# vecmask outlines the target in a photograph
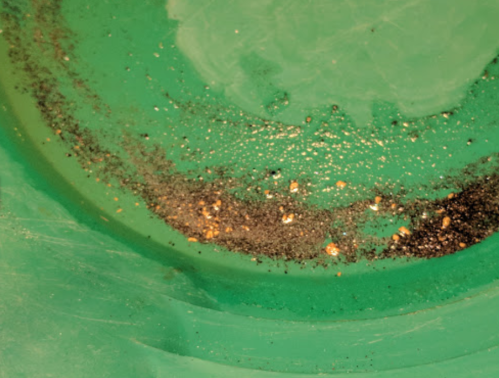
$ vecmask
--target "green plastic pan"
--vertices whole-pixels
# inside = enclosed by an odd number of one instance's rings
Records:
[[[499,233],[499,22],[499,1],[325,1],[61,0],[0,0],[0,377],[301,377],[358,375],[364,377],[499,377]]]

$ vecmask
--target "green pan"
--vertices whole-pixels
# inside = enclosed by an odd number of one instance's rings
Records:
[[[499,258],[499,63],[499,1],[392,1],[236,1],[152,0],[0,0],[0,377],[286,377],[343,376],[354,373],[367,377],[499,377]]]

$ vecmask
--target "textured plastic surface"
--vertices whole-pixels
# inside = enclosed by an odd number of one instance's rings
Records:
[[[497,234],[460,253],[433,260],[368,261],[326,269],[294,266],[268,260],[257,266],[249,256],[241,256],[210,245],[188,243],[185,237],[154,218],[128,193],[98,183],[73,160],[66,157],[67,150],[42,119],[33,97],[21,88],[29,82],[7,58],[12,46],[0,35],[0,175],[1,204],[0,231],[0,376],[11,377],[233,377],[303,377],[329,373],[340,377],[354,372],[370,377],[471,377],[496,377],[498,373],[499,306]],[[76,103],[74,112],[89,129],[108,132],[112,144],[113,132],[129,123],[137,134],[148,132],[149,138],[169,143],[190,125],[196,128],[191,139],[205,139],[208,105],[200,100],[198,113],[176,113],[172,104],[159,105],[163,85],[183,103],[202,95],[220,73],[212,71],[207,56],[193,56],[185,35],[197,36],[224,17],[222,2],[194,11],[187,2],[171,2],[168,14],[163,1],[131,3],[62,1],[62,18],[51,21],[71,26],[76,47],[70,55],[57,57],[67,64],[76,64],[80,76],[109,104],[112,114],[108,119],[68,88],[66,95]],[[468,87],[495,55],[497,43],[493,30],[475,30],[479,19],[493,29],[497,14],[494,1],[468,7],[464,2],[446,2],[459,18],[469,20],[458,24],[455,35],[476,35],[480,43],[466,49],[470,42],[455,43],[466,53],[452,58],[461,65],[440,64],[450,75],[445,83],[421,82],[421,97],[439,90],[442,103],[429,106],[422,101],[412,116],[424,115],[466,98]],[[466,109],[481,120],[475,128],[447,136],[445,155],[453,152],[458,158],[443,161],[443,170],[451,171],[497,151],[497,127],[487,126],[496,118],[492,106],[497,90],[491,81],[486,92],[491,103],[472,104]],[[216,101],[236,113],[231,102],[251,112],[260,106],[256,99],[274,104],[275,90],[242,75],[242,80],[227,90],[215,91]],[[369,95],[352,101],[370,75],[345,85],[352,93],[344,98],[331,91],[330,98],[343,103],[357,122],[366,122],[373,100],[386,98],[386,77],[380,74]],[[304,62],[291,50],[262,64],[260,54],[217,56],[237,73],[239,68],[292,64],[283,70],[304,77],[303,89],[314,79],[293,69],[314,63]],[[376,11],[362,8],[361,2],[350,2],[358,8],[338,7],[338,14],[368,18],[356,27],[375,35],[384,29],[372,20],[392,4],[386,0]],[[276,120],[304,119],[311,111],[307,95],[290,109],[269,114]],[[411,5],[438,20],[443,12],[408,2],[397,14],[403,22],[416,21]],[[243,169],[270,163],[249,153],[247,145],[236,158]],[[195,159],[181,160],[180,141],[168,151],[184,173],[197,167]],[[154,107],[169,107],[168,122],[183,125],[168,137],[162,137],[164,115]],[[387,169],[376,168],[383,177],[397,179],[408,169],[389,161]],[[297,156],[283,165],[297,174],[313,164]],[[242,9],[239,25],[265,24],[266,18],[252,18],[254,10]],[[397,146],[413,159],[429,150],[427,144]],[[415,187],[432,178],[428,166],[405,182]],[[198,144],[208,150],[218,143],[239,144],[241,136],[226,134],[227,138]],[[376,178],[367,167],[358,169],[359,183],[368,186]],[[418,87],[405,97],[395,89],[389,93],[404,97],[395,105],[403,109]],[[40,59],[47,58],[57,73],[59,61],[41,48]],[[231,37],[244,36],[244,26],[228,26]],[[225,162],[229,157],[221,153],[208,160],[213,166]],[[441,147],[445,128],[441,128],[430,144]],[[462,143],[472,135],[478,140],[471,149],[463,150]],[[436,26],[418,37],[435,41]],[[318,204],[332,200],[325,193],[314,199]],[[407,82],[391,81],[392,89],[407,87]],[[294,13],[310,20],[314,17],[298,8]],[[327,91],[314,85],[311,98]],[[348,62],[361,62],[371,67],[372,60],[355,58]],[[394,15],[386,19],[382,25],[391,25],[398,20]],[[265,10],[270,21],[280,9]],[[9,6],[6,0],[1,11],[15,13]],[[202,31],[189,30],[189,22],[194,22]],[[394,111],[374,106],[373,113]],[[374,160],[384,152],[369,150]],[[312,58],[320,52],[316,44],[311,49]],[[283,13],[283,19],[303,21]],[[415,68],[429,63],[411,61]],[[279,84],[286,88],[292,85],[284,79]],[[286,151],[288,141],[276,145]],[[63,90],[67,76],[60,75]],[[59,3],[47,1],[48,9]],[[169,74],[185,70],[180,77]],[[178,42],[181,50],[170,47]],[[115,197],[120,199],[118,214]],[[0,28],[6,32],[5,19]]]

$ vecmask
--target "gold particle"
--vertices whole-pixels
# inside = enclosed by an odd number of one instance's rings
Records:
[[[454,198],[455,194],[454,193],[450,193],[447,197],[449,199],[450,199]]]
[[[222,201],[221,200],[217,200],[212,206],[213,206],[214,210],[218,211],[220,208],[222,204]]]
[[[326,247],[326,253],[329,255],[334,256],[338,256],[340,251],[340,250],[336,244],[334,243],[329,243]]]
[[[291,223],[292,222],[294,218],[294,214],[290,213],[292,214],[284,214],[282,218],[282,222],[285,224]]]
[[[122,212],[122,209],[119,209],[115,212],[119,213]]]
[[[62,131],[59,129],[57,130],[56,131],[57,136],[58,135],[61,134]]]
[[[232,232],[233,231],[232,227],[226,227],[225,232],[228,233]]]
[[[442,223],[442,228],[447,228],[451,223],[451,218],[449,217],[444,217]]]
[[[340,272],[338,272],[337,275],[339,277],[341,277],[342,273]]]
[[[407,236],[411,234],[409,230],[405,227],[403,226],[398,229],[400,233],[404,236]]]
[[[460,244],[459,242],[459,246],[462,248],[465,248],[466,246],[466,244],[462,242]]]
[[[312,117],[308,116],[307,118],[306,116],[306,122],[309,123],[312,121]]]
[[[118,198],[116,197],[113,198],[115,199],[113,200],[118,201]]]
[[[400,240],[400,236],[396,234],[395,233],[392,237],[393,240],[396,241]]]
[[[198,240],[197,239],[193,237],[189,237],[188,240],[188,242],[197,242]]]
[[[382,197],[378,196],[376,196],[375,199],[375,203],[378,204],[382,201]]]
[[[206,235],[205,235],[207,239],[212,239],[214,236],[214,234],[212,230],[208,230],[207,232],[206,230]]]
[[[336,182],[336,186],[341,189],[345,188],[347,185],[347,183],[343,181],[340,180]]]
[[[297,181],[292,181],[290,185],[290,192],[293,193],[297,192],[298,190],[299,185]]]

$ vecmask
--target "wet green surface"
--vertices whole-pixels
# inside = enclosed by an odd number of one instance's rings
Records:
[[[5,41],[5,20],[0,26],[0,143],[1,179],[0,340],[0,377],[70,376],[195,377],[255,376],[363,372],[372,377],[410,376],[497,377],[497,234],[457,254],[434,260],[387,260],[316,268],[266,259],[258,266],[249,256],[235,254],[213,244],[190,243],[147,210],[144,201],[114,183],[110,187],[99,181],[99,164],[88,165],[85,172],[74,158],[65,156],[76,149],[62,142],[42,117],[29,90],[30,80],[6,56],[16,48]],[[408,2],[395,12],[382,16],[389,0],[367,9],[361,1],[336,5],[336,12],[318,5],[302,9],[299,3],[285,9],[265,3],[250,5],[214,2],[194,12],[192,2],[171,2],[168,14],[163,1],[133,3],[62,1],[61,13],[50,13],[58,2],[40,2],[37,14],[26,1],[17,3],[24,11],[22,36],[41,66],[55,74],[68,111],[110,151],[126,158],[122,140],[129,134],[147,147],[162,146],[180,174],[211,181],[220,167],[244,184],[234,190],[242,198],[262,198],[261,191],[270,186],[286,192],[290,180],[298,180],[309,192],[298,199],[327,209],[374,197],[375,191],[408,191],[404,198],[441,198],[475,176],[495,171],[495,157],[463,176],[462,168],[498,152],[497,64],[490,63],[497,54],[497,3],[442,2],[438,9],[425,2]],[[368,233],[385,232],[388,237],[397,227],[389,219],[371,212],[362,227]],[[338,44],[325,43],[321,36],[338,34]],[[264,172],[280,169],[279,178],[266,179]],[[331,51],[339,54],[335,68],[323,68],[332,63]],[[342,192],[334,186],[339,179],[349,184]],[[0,11],[16,15],[5,0]],[[347,48],[347,37],[358,44],[358,49]],[[314,19],[313,28],[307,28],[301,19]],[[415,14],[425,15],[426,23],[419,23]],[[56,36],[70,25],[70,35]],[[415,37],[420,42],[402,49]],[[291,44],[288,34],[300,37]],[[338,22],[328,23],[330,12]]]
[[[497,373],[497,289],[494,283],[485,286],[484,280],[496,278],[497,267],[493,264],[495,252],[495,237],[473,248],[472,253],[448,257],[368,275],[348,267],[341,279],[328,280],[316,270],[304,280],[293,274],[258,274],[245,264],[247,277],[239,271],[219,271],[215,277],[199,259],[195,265],[198,271],[193,274],[190,264],[170,261],[173,250],[161,249],[162,261],[157,256],[158,249],[137,236],[134,240],[119,238],[113,230],[98,224],[84,212],[89,208],[80,203],[80,210],[63,198],[15,152],[2,130],[2,214],[0,220],[2,258],[0,263],[2,296],[0,300],[2,375],[6,377],[86,376],[174,377],[277,376],[281,373],[321,373],[373,372],[372,377],[415,377],[419,375],[469,377],[470,373],[493,378]],[[343,314],[334,322],[331,315],[322,319],[319,309],[339,309],[344,305]],[[370,314],[369,319],[355,321],[355,310]],[[418,296],[426,310],[414,311]],[[2,122],[15,123],[3,109]],[[283,318],[301,316],[302,321],[290,321]],[[406,315],[385,317],[389,311]],[[390,294],[385,293],[386,284],[392,286]],[[461,292],[454,300],[444,301]]]
[[[493,142],[498,136],[496,103],[499,92],[495,80],[484,80],[470,93],[471,85],[484,73],[484,68],[497,54],[496,27],[497,3],[485,2],[479,6],[462,3],[447,11],[447,17],[456,24],[443,23],[442,15],[450,3],[443,2],[438,10],[428,3],[407,3],[394,10],[392,15],[383,15],[383,6],[370,10],[335,4],[305,10],[300,5],[283,9],[262,4],[241,5],[234,2],[226,13],[219,11],[223,4],[212,4],[195,13],[189,2],[171,3],[172,15],[169,19],[166,10],[145,3],[138,10],[135,4],[116,7],[104,2],[84,7],[76,1],[63,4],[64,15],[75,34],[75,62],[69,61],[84,77],[91,75],[91,87],[113,111],[109,122],[96,113],[92,118],[84,104],[75,105],[76,112],[89,128],[117,134],[114,138],[120,138],[123,126],[135,135],[149,135],[148,144],[160,143],[181,172],[208,180],[212,179],[205,169],[219,167],[229,170],[231,177],[243,177],[244,189],[273,188],[273,183],[262,178],[268,170],[282,170],[278,185],[286,187],[291,179],[309,183],[307,201],[326,207],[345,205],[357,199],[372,198],[372,187],[404,187],[419,197],[432,196],[426,185],[437,185],[443,173],[458,175],[464,166],[497,151]],[[344,57],[344,65],[330,72],[320,62],[334,52]],[[287,96],[290,109],[282,112],[268,111],[269,105]],[[266,24],[269,28],[244,37],[244,26]],[[269,85],[276,80],[280,82],[278,90],[263,94],[260,85]],[[348,196],[336,190],[335,184],[339,179],[348,182]],[[324,19],[314,20],[314,28],[299,19],[323,14]],[[221,76],[243,78],[227,86]],[[450,119],[439,116],[440,112],[453,110],[457,107]],[[268,97],[262,104],[247,104],[242,99],[262,101]],[[421,24],[415,14],[425,14],[425,22]],[[378,32],[371,33],[371,25],[380,24]],[[243,25],[239,34],[231,23]],[[298,23],[308,34],[299,29],[288,30]],[[339,105],[339,112],[332,114],[332,105]],[[223,17],[239,15],[229,23]],[[138,18],[129,18],[131,11],[140,14]],[[327,44],[322,36],[329,36],[333,42]],[[267,49],[280,55],[268,57]],[[428,40],[428,35],[447,36]],[[280,80],[280,72],[290,78]],[[392,80],[383,77],[383,73],[393,76]],[[109,88],[121,88],[118,94]],[[335,19],[326,22],[331,13]],[[424,117],[437,113],[437,118]],[[121,127],[105,127],[110,123]],[[268,58],[262,59],[253,50]],[[270,22],[282,18],[282,23]],[[87,29],[91,21],[95,28]]]

